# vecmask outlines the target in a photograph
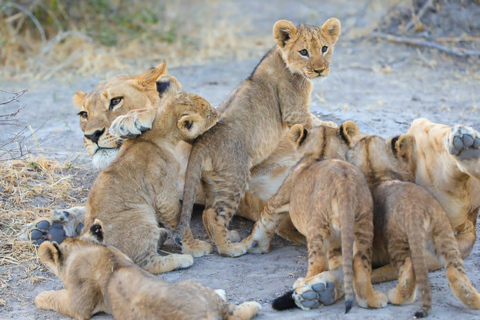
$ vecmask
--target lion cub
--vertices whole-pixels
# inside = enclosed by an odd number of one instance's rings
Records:
[[[398,285],[388,293],[389,301],[393,304],[399,305],[414,302],[417,284],[419,286],[422,300],[422,308],[415,313],[416,318],[426,317],[431,312],[431,291],[426,260],[427,251],[443,261],[446,268],[446,274],[451,290],[462,303],[472,308],[480,309],[480,296],[467,278],[454,233],[445,211],[440,204],[428,190],[414,183],[415,165],[414,153],[415,143],[413,136],[403,135],[387,141],[375,136],[368,136],[360,139],[348,153],[348,161],[360,167],[366,177],[374,199],[375,251],[388,253],[389,261],[398,271]]]
[[[289,134],[293,142],[297,145],[299,150],[306,149],[305,155],[288,176],[279,190],[268,202],[259,221],[256,225],[252,237],[243,242],[254,247],[258,246],[258,241],[264,241],[260,245],[264,249],[272,236],[262,237],[260,229],[267,228],[274,231],[282,212],[288,211],[294,225],[306,237],[309,253],[307,277],[298,279],[295,284],[295,294],[303,297],[302,301],[295,299],[299,307],[306,310],[319,307],[321,300],[323,304],[334,303],[333,299],[320,299],[318,295],[328,294],[329,288],[321,288],[317,286],[312,289],[307,284],[311,278],[342,263],[345,279],[346,313],[351,309],[353,302],[353,293],[355,289],[358,305],[367,308],[381,308],[386,306],[387,298],[383,293],[375,292],[370,281],[373,232],[373,207],[372,198],[363,174],[358,168],[346,161],[332,158],[342,158],[346,155],[348,135],[359,130],[353,122],[345,122],[340,129],[323,127],[311,129],[312,133],[298,125],[292,127]],[[275,308],[283,309],[277,302]],[[293,298],[290,291],[289,300]]]
[[[229,319],[233,320],[250,319],[262,308],[257,302],[246,302],[238,306],[225,302],[225,292],[221,290],[213,290],[191,280],[184,281],[176,284],[172,284],[150,274],[138,266],[129,258],[115,247],[103,245],[103,239],[109,236],[104,233],[100,220],[95,220],[94,224],[80,237],[67,238],[60,246],[55,242],[45,242],[39,247],[38,256],[64,283],[65,290],[41,292],[35,299],[35,303],[38,308],[55,311],[76,319],[90,319],[96,312],[106,312],[112,314],[115,319],[154,319],[177,320]]]
[[[156,251],[165,239],[165,230],[160,228],[159,224],[172,231],[176,227],[180,210],[180,202],[177,196],[176,182],[178,178],[179,164],[174,152],[176,146],[180,140],[191,142],[218,122],[216,111],[200,96],[179,91],[181,86],[174,77],[162,76],[156,86],[162,88],[159,108],[145,109],[143,113],[136,112],[137,117],[122,116],[113,121],[111,129],[115,136],[122,136],[123,129],[134,126],[143,131],[152,128],[138,137],[126,140],[116,158],[105,170],[101,171],[91,190],[87,201],[84,224],[87,230],[96,218],[101,219],[106,229],[105,244],[114,245],[148,271],[156,274],[190,266],[194,262],[191,255],[176,255],[160,256]],[[196,256],[201,256],[210,252],[212,248],[210,244],[193,238],[191,231],[187,229],[183,246],[183,252]]]
[[[216,245],[219,253],[231,256],[238,256],[246,253],[246,248],[239,244],[232,243],[228,225],[247,189],[250,179],[250,169],[264,160],[273,152],[287,128],[299,123],[308,128],[312,127],[309,106],[312,87],[310,80],[329,75],[332,51],[340,33],[340,22],[335,18],[331,18],[321,27],[302,25],[296,28],[290,21],[280,20],[274,24],[273,33],[277,46],[268,52],[260,62],[249,77],[240,84],[220,108],[221,118],[217,125],[198,139],[191,150],[185,181],[182,211],[179,225],[175,233],[177,242],[181,242],[184,231],[189,224],[194,203],[197,186],[201,181],[205,191],[206,203],[203,219],[206,230],[212,240]]]

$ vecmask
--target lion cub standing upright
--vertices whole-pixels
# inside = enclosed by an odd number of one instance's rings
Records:
[[[374,291],[370,280],[373,232],[373,201],[365,177],[357,167],[343,160],[326,158],[331,145],[339,144],[337,140],[348,139],[348,132],[358,132],[358,127],[352,122],[346,122],[339,129],[329,128],[316,128],[311,131],[324,130],[320,135],[325,143],[319,144],[317,138],[318,134],[312,135],[300,125],[296,125],[290,129],[289,135],[299,148],[308,150],[286,179],[277,193],[268,202],[261,217],[255,226],[254,234],[259,232],[268,215],[276,222],[281,213],[288,211],[294,225],[307,239],[309,258],[306,278],[299,278],[294,285],[296,295],[301,295],[304,299],[296,304],[301,308],[306,310],[319,307],[318,295],[330,292],[328,288],[311,288],[306,284],[310,279],[334,266],[329,266],[326,257],[328,252],[329,263],[332,259],[332,255],[337,255],[337,263],[343,264],[345,280],[346,313],[352,308],[354,290],[357,296],[357,303],[364,308],[381,308],[386,306],[388,300],[383,293]],[[338,156],[345,152],[345,148],[339,147]],[[294,293],[290,292],[286,298],[290,300]],[[274,228],[276,223],[274,222],[266,228]],[[277,303],[274,307],[278,309],[284,309]],[[248,237],[244,242],[249,243]],[[326,298],[322,303],[327,304]],[[252,242],[253,246],[259,245]]]
[[[277,46],[266,54],[249,77],[240,84],[220,108],[221,118],[218,124],[199,138],[195,143],[190,154],[186,177],[181,217],[176,233],[177,242],[181,242],[181,238],[190,220],[195,198],[196,189],[201,180],[206,196],[206,208],[203,215],[205,228],[221,254],[238,256],[246,253],[246,248],[240,244],[233,244],[230,238],[231,234],[228,230],[228,225],[248,187],[250,176],[250,169],[264,160],[273,152],[287,128],[299,123],[308,128],[313,127],[309,107],[312,85],[309,80],[328,76],[331,53],[340,33],[340,22],[335,18],[330,18],[321,28],[312,26],[302,25],[296,28],[291,22],[284,20],[278,21],[273,28],[273,33]]]
[[[375,233],[374,242],[375,250],[381,256],[386,252],[391,263],[399,272],[397,287],[388,292],[390,303],[400,305],[413,302],[415,298],[417,284],[418,284],[423,302],[420,310],[415,313],[415,318],[426,317],[431,311],[431,291],[426,260],[427,250],[445,263],[446,274],[451,290],[462,303],[472,308],[480,309],[480,296],[467,277],[453,230],[445,211],[440,204],[428,190],[414,183],[415,163],[414,155],[415,141],[411,135],[402,135],[387,142],[379,137],[369,136],[360,139],[348,153],[348,161],[360,167],[366,177],[374,199],[374,223]]]

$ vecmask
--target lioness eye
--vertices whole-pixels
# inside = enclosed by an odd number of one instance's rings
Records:
[[[114,107],[115,106],[119,104],[123,98],[124,97],[118,97],[111,99],[111,101],[109,106],[109,110],[112,110]]]
[[[78,113],[79,116],[85,119],[89,118],[88,117],[88,113],[86,111],[82,111]]]
[[[308,51],[305,49],[303,49],[298,52],[303,56],[304,56],[308,57],[309,55]]]
[[[322,53],[325,53],[328,49],[328,47],[327,46],[323,46],[322,49]]]

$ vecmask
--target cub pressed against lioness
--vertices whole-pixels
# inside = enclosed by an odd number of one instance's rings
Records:
[[[274,25],[273,33],[277,46],[267,53],[248,78],[240,84],[220,108],[221,118],[217,125],[197,140],[191,151],[186,175],[181,218],[176,233],[178,243],[190,221],[197,185],[202,182],[206,196],[206,208],[203,214],[204,225],[211,239],[215,243],[220,254],[238,256],[246,253],[246,247],[231,242],[228,225],[248,187],[250,176],[250,169],[264,160],[273,152],[286,128],[298,123],[308,128],[312,127],[309,108],[312,85],[309,80],[327,76],[333,47],[340,33],[340,22],[332,17],[321,28],[303,25],[296,27],[289,21],[281,20]]]
[[[169,283],[143,270],[123,253],[114,247],[101,244],[108,235],[104,233],[100,220],[96,221],[82,237],[67,238],[60,246],[54,242],[43,242],[38,251],[38,256],[64,283],[66,289],[41,292],[35,299],[35,303],[38,308],[55,311],[76,319],[90,319],[96,312],[106,312],[112,314],[115,319],[138,320],[154,319],[177,320],[202,320],[207,319],[242,320],[250,319],[259,311],[260,305],[255,302],[246,302],[238,306],[225,302],[225,292],[221,290],[213,290],[191,280],[184,281],[174,284]]]
[[[377,252],[377,259],[387,259],[399,272],[397,287],[388,293],[390,303],[398,305],[412,303],[415,299],[417,284],[420,290],[422,301],[422,308],[414,314],[416,318],[426,317],[431,312],[431,290],[426,259],[427,251],[444,263],[449,286],[457,298],[467,306],[480,310],[480,296],[470,282],[465,272],[463,262],[454,233],[445,211],[440,204],[428,190],[414,183],[415,161],[414,157],[415,141],[411,135],[402,135],[386,141],[376,136],[368,136],[359,140],[347,155],[348,161],[358,166],[365,174],[374,199],[375,252]]]
[[[86,204],[85,221],[85,228],[89,228],[96,218],[102,220],[106,232],[105,243],[117,247],[145,269],[156,274],[190,266],[194,262],[191,255],[174,255],[160,256],[157,252],[158,246],[163,243],[166,231],[160,228],[159,224],[172,231],[177,225],[180,205],[177,195],[176,182],[178,177],[179,165],[174,153],[175,147],[180,140],[191,142],[217,122],[216,111],[200,96],[179,91],[180,87],[176,79],[170,76],[162,76],[158,84],[154,82],[148,85],[164,88],[158,91],[161,97],[159,107],[146,109],[132,122],[129,116],[116,118],[110,130],[116,131],[116,136],[121,136],[123,128],[134,126],[138,129],[145,128],[152,128],[136,138],[128,139],[123,145],[114,161],[105,170],[101,171],[91,190]],[[197,257],[211,252],[211,245],[205,242],[193,239],[190,229],[187,229],[182,251]]]

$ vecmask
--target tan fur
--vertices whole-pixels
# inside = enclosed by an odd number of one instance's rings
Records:
[[[99,243],[104,234],[97,219],[95,223],[85,236],[80,238],[68,238],[59,247],[56,243],[46,242],[41,245],[38,252],[39,257],[64,283],[66,289],[41,292],[35,299],[35,303],[38,308],[55,311],[76,319],[90,319],[96,312],[106,312],[112,314],[115,319],[154,319],[177,320],[232,319],[230,320],[250,319],[259,311],[260,305],[255,302],[246,302],[238,306],[227,303],[221,295],[225,294],[223,290],[215,291],[191,280],[184,281],[174,284],[169,283],[143,270],[116,248]]]
[[[217,125],[197,140],[191,152],[187,171],[181,218],[176,234],[179,239],[190,220],[198,183],[202,181],[206,196],[206,207],[203,217],[207,232],[216,245],[219,253],[234,256],[245,254],[247,249],[239,244],[233,244],[229,238],[228,225],[247,189],[250,179],[250,169],[264,160],[272,153],[279,142],[286,128],[298,123],[311,129],[312,123],[308,109],[311,91],[311,83],[307,80],[328,75],[331,53],[340,31],[340,22],[332,17],[320,28],[308,26],[295,27],[289,21],[281,20],[274,25],[274,36],[278,46],[267,53],[248,79],[242,82],[220,108],[221,118]],[[302,57],[298,51],[304,49],[309,51],[309,57]],[[322,53],[321,46],[325,46],[329,49]]]
[[[348,154],[348,160],[359,167],[365,174],[374,199],[375,251],[388,253],[389,262],[399,271],[399,281],[397,287],[389,292],[389,299],[394,304],[402,304],[414,301],[416,285],[419,287],[423,303],[421,309],[414,315],[418,318],[427,316],[431,309],[431,292],[426,257],[428,251],[444,262],[450,287],[456,296],[466,305],[476,309],[480,309],[480,296],[467,278],[454,233],[444,209],[429,191],[414,183],[414,171],[416,162],[414,158],[415,140],[411,135],[402,135],[387,142],[378,137],[370,136],[361,139]]]
[[[190,266],[193,262],[191,255],[176,255],[160,256],[157,252],[158,246],[163,243],[165,232],[160,228],[159,224],[172,231],[177,225],[180,205],[177,195],[176,184],[179,168],[179,164],[174,153],[175,147],[180,140],[191,142],[205,131],[212,127],[217,121],[216,111],[202,98],[196,95],[179,91],[177,80],[170,76],[162,76],[158,82],[169,84],[168,89],[161,93],[161,99],[159,108],[150,108],[137,115],[136,122],[130,117],[119,117],[112,124],[111,130],[121,137],[123,128],[135,126],[139,129],[146,127],[152,128],[140,136],[126,141],[115,160],[105,170],[100,173],[92,188],[87,201],[85,216],[85,228],[89,228],[97,218],[103,221],[106,231],[105,243],[117,247],[145,269],[156,274]],[[194,240],[189,228],[187,230],[183,244],[183,252],[197,257],[211,252],[211,245],[199,240]]]
[[[370,282],[371,262],[371,246],[373,238],[372,209],[372,200],[365,178],[359,169],[349,163],[331,158],[344,158],[349,138],[345,133],[359,132],[354,122],[347,122],[339,129],[322,127],[307,131],[299,124],[290,129],[289,136],[300,150],[305,149],[304,156],[289,175],[276,195],[269,200],[251,237],[244,240],[247,245],[254,247],[255,252],[269,247],[272,231],[278,225],[279,217],[288,210],[294,225],[307,239],[309,254],[309,264],[306,278],[297,281],[295,294],[308,296],[315,293],[311,290],[307,290],[310,279],[334,266],[329,260],[342,262],[345,276],[345,287],[347,312],[350,308],[353,300],[353,289],[354,287],[359,305],[363,307],[380,308],[386,306],[387,299],[383,294],[374,291]],[[297,301],[297,305],[303,309],[307,309],[320,306],[309,299],[306,303]],[[262,233],[268,233],[267,237],[262,237]],[[328,264],[326,257],[328,253]]]

